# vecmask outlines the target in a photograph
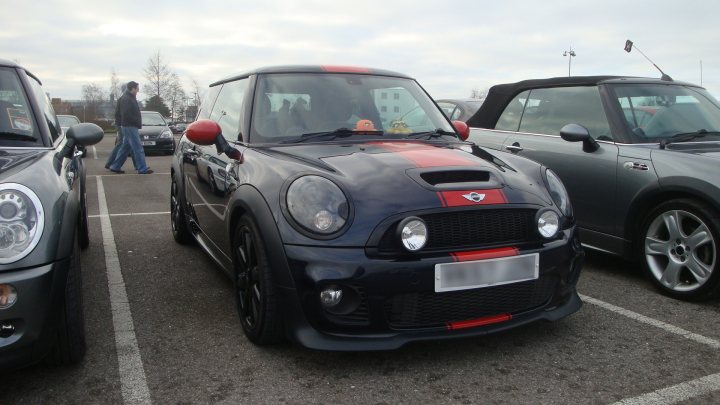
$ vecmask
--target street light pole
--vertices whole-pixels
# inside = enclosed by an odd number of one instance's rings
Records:
[[[563,56],[568,56],[568,75],[570,78],[571,74],[571,64],[572,58],[576,56],[576,54],[572,49],[572,47],[571,46],[569,51],[565,51],[563,52]]]

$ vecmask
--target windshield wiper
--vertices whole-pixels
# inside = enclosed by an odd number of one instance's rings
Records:
[[[456,137],[458,135],[454,132],[446,131],[440,128],[431,131],[421,132],[414,133],[407,135],[407,138],[411,138],[415,139],[423,137],[427,137],[425,139],[438,138],[442,136],[447,136],[447,135]]]
[[[280,142],[283,143],[299,143],[318,138],[327,137],[331,140],[335,139],[339,137],[347,137],[355,135],[381,135],[384,133],[381,131],[358,131],[352,130],[348,128],[339,128],[335,130],[302,134],[300,139],[292,139]]]
[[[2,131],[0,131],[0,139],[18,140],[31,141],[36,141],[38,140],[35,136],[31,135],[24,134],[12,132]]]
[[[705,137],[707,135],[719,135],[720,131],[708,131],[705,129],[701,129],[693,132],[689,132],[679,133],[674,135],[669,138],[661,140],[660,143],[660,148],[663,149],[669,144],[679,142],[685,142],[699,138]]]

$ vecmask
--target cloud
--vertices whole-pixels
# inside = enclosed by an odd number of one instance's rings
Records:
[[[153,52],[159,50],[188,85],[193,78],[204,85],[223,77],[265,65],[323,63],[363,65],[399,71],[414,76],[435,97],[467,97],[471,89],[524,79],[567,75],[568,59],[561,54],[572,46],[578,55],[572,61],[573,75],[617,74],[659,77],[659,73],[638,52],[626,53],[621,48],[628,37],[676,80],[700,82],[699,61],[703,59],[703,84],[713,93],[720,96],[720,56],[717,51],[715,20],[720,11],[720,3],[692,0],[683,2],[660,0],[650,3],[609,0],[599,4],[595,1],[509,1],[498,3],[450,0],[445,2],[387,1],[346,2],[310,0],[299,2],[274,0],[229,2],[215,0],[201,3],[184,0],[154,2],[127,0],[122,2],[58,0],[44,3],[20,2],[12,6],[14,12],[1,15],[0,58],[17,59],[41,78],[53,96],[79,99],[81,84],[93,81],[107,88],[112,68],[116,70],[121,79],[143,81],[142,71]]]

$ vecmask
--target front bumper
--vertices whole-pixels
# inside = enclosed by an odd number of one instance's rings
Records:
[[[55,334],[60,317],[59,312],[62,305],[69,266],[69,259],[29,269],[0,273],[0,284],[12,284],[18,292],[17,302],[11,307],[4,309],[0,309],[0,325],[10,325],[15,329],[10,336],[0,337],[0,370],[27,365],[40,361],[48,354],[55,341]]]
[[[509,329],[539,320],[554,321],[574,313],[583,305],[575,290],[584,255],[573,229],[565,231],[564,239],[546,243],[541,249],[521,250],[519,254],[540,253],[539,279],[532,281],[478,289],[438,293],[434,292],[434,264],[452,262],[449,256],[407,260],[386,260],[368,259],[363,249],[341,249],[286,245],[285,249],[290,270],[295,286],[279,288],[285,315],[287,331],[290,338],[308,348],[339,351],[388,350],[395,349],[413,341],[444,339],[483,335]],[[324,309],[318,299],[321,288],[330,284],[342,286],[359,303],[351,313],[333,314]],[[453,329],[449,325],[459,322],[495,316],[500,314],[510,314],[511,319],[482,326]]]

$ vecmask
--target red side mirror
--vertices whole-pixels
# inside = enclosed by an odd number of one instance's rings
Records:
[[[455,129],[460,136],[462,140],[467,140],[469,136],[470,132],[470,130],[468,126],[465,122],[457,120],[453,121],[452,122],[452,123]]]
[[[200,119],[189,125],[186,130],[186,135],[189,140],[196,144],[203,145],[209,145],[214,144],[221,133],[221,128],[216,122],[206,119]]]

